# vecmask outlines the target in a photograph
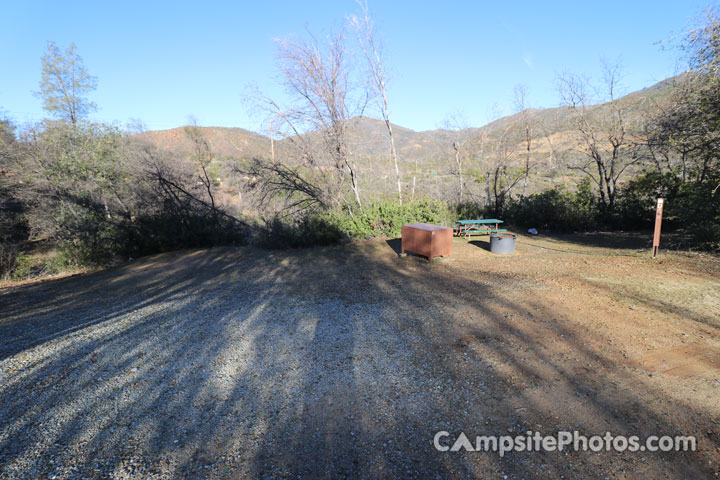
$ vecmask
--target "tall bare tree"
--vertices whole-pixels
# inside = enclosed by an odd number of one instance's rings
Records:
[[[458,202],[462,203],[465,195],[465,181],[463,168],[465,159],[470,155],[470,145],[468,144],[469,138],[462,132],[468,125],[464,117],[460,114],[456,113],[448,116],[441,125],[448,135],[448,142],[451,146],[454,165],[453,163],[452,174],[458,178],[457,197]],[[485,144],[479,144],[482,150]]]
[[[337,205],[343,202],[342,188],[348,176],[356,205],[361,205],[358,170],[348,144],[348,130],[352,117],[362,114],[368,99],[367,91],[355,83],[353,65],[346,50],[345,30],[329,36],[327,44],[320,44],[311,34],[309,39],[282,40],[278,42],[278,54],[282,81],[294,102],[292,106],[284,107],[274,100],[261,94],[256,99],[264,110],[270,114],[276,134],[286,139],[291,147],[291,155],[297,155],[293,163],[303,165],[310,174],[304,178],[302,183],[313,184],[312,192],[322,192],[323,198],[314,203],[331,206]],[[293,193],[304,195],[309,191],[304,189]],[[298,182],[290,182],[287,186],[291,188]],[[295,174],[300,175],[297,169],[290,168]],[[258,171],[269,171],[263,168]]]
[[[196,118],[190,117],[191,125],[184,128],[184,132],[191,142],[193,147],[191,157],[198,171],[197,178],[199,182],[203,187],[208,198],[212,215],[215,222],[219,222],[218,210],[213,191],[213,182],[208,172],[208,169],[213,159],[213,153],[209,142],[206,138],[199,126]]]
[[[592,100],[590,83],[587,77],[569,74],[558,77],[558,87],[563,105],[569,109],[581,140],[579,152],[581,159],[567,166],[571,169],[577,170],[588,176],[598,187],[601,204],[606,211],[614,209],[619,180],[628,167],[640,161],[640,146],[629,131],[624,107],[617,97],[620,80],[620,68],[618,64],[603,61],[602,66],[607,108],[602,109],[596,108],[590,111]]]
[[[41,60],[42,64],[42,70],[40,88],[35,94],[42,99],[44,109],[57,118],[69,120],[74,126],[79,119],[96,109],[96,105],[88,99],[87,95],[97,87],[97,79],[89,74],[82,59],[78,54],[74,42],[62,53],[54,42],[49,42],[46,51]]]
[[[398,200],[402,205],[402,191],[401,178],[392,124],[390,120],[387,92],[387,81],[382,52],[382,45],[378,38],[374,23],[369,13],[368,5],[365,0],[356,0],[361,10],[360,15],[352,15],[349,20],[356,33],[360,47],[366,59],[368,71],[379,100],[379,109],[388,132],[391,158],[393,162],[395,170],[397,185]]]
[[[516,186],[524,176],[524,170],[512,167],[513,160],[516,156],[516,141],[509,125],[502,128],[489,139],[490,151],[485,155],[483,166],[487,201],[487,205],[492,211],[495,216],[501,215]]]
[[[522,84],[515,86],[514,93],[514,106],[520,118],[520,126],[522,130],[524,147],[524,175],[522,185],[522,190],[521,197],[525,198],[531,166],[532,146],[535,125],[528,112],[527,97],[527,87]]]

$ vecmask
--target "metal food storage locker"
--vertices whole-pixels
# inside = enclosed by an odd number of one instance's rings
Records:
[[[408,251],[425,256],[430,260],[438,256],[447,256],[451,255],[452,245],[452,229],[442,226],[424,223],[417,223],[402,226],[402,238],[401,255]]]

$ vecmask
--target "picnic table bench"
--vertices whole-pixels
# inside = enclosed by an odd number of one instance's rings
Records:
[[[488,235],[494,233],[505,232],[508,230],[506,229],[499,228],[500,224],[505,223],[501,220],[497,219],[481,219],[477,220],[457,220],[453,231],[455,236],[463,236],[466,240],[473,235]]]

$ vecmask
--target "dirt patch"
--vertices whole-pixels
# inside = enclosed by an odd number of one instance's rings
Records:
[[[720,378],[720,350],[704,345],[690,344],[653,352],[638,359],[638,367],[650,373],[677,376],[682,378],[695,377],[705,377],[709,379],[715,379]]]

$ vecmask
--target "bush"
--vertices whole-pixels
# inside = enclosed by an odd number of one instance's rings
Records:
[[[454,216],[447,205],[441,202],[424,199],[416,202],[401,204],[397,202],[388,200],[352,208],[346,207],[340,210],[330,212],[329,216],[334,224],[348,239],[353,240],[381,237],[396,237],[400,235],[402,225],[421,222],[437,224],[449,224],[454,220]]]
[[[483,218],[488,216],[489,214],[488,210],[484,207],[482,207],[479,203],[466,201],[455,205],[454,211],[456,219],[478,219]]]
[[[89,266],[108,264],[120,258],[134,257],[187,248],[208,247],[233,244],[238,245],[246,243],[246,234],[240,226],[228,218],[221,216],[215,217],[207,211],[199,209],[185,213],[182,218],[167,210],[151,210],[137,218],[127,219],[108,219],[97,211],[74,208],[66,210],[59,219],[60,229],[59,238],[62,251],[77,264]]]
[[[445,204],[437,201],[423,200],[401,205],[397,202],[388,200],[365,205],[361,207],[353,206],[322,212],[310,212],[296,219],[274,219],[268,222],[259,229],[258,243],[267,248],[298,248],[336,244],[344,242],[379,237],[398,237],[401,233],[401,228],[403,224],[422,222],[441,224],[450,224],[453,220],[453,215]]]
[[[136,256],[188,248],[207,247],[226,245],[242,245],[247,243],[247,233],[242,226],[227,217],[220,215],[214,216],[210,211],[200,208],[194,208],[184,213],[182,217],[169,209],[152,210],[124,226],[122,253],[126,255]]]
[[[293,248],[301,248],[330,245],[340,243],[344,240],[344,235],[337,227],[328,213],[309,213],[295,220],[275,218],[265,223],[259,230],[257,240],[258,244],[266,248],[276,249]]]
[[[612,217],[613,224],[621,228],[630,229],[652,228],[654,224],[656,204],[657,198],[663,198],[672,200],[668,203],[668,207],[664,212],[663,225],[671,228],[678,225],[678,219],[675,214],[676,205],[674,201],[678,196],[682,183],[679,177],[671,173],[661,174],[656,169],[642,173],[632,179],[619,190],[617,201],[617,207]]]
[[[506,211],[506,221],[526,227],[532,227],[559,232],[592,230],[598,226],[598,212],[589,182],[584,181],[578,187],[578,191],[574,193],[566,191],[561,186],[535,194],[521,200],[515,200],[510,203]]]
[[[720,182],[720,174],[713,175],[701,181],[683,182],[679,176],[671,173],[661,174],[654,170],[642,173],[626,184],[619,193],[617,210],[614,216],[614,223],[623,228],[651,228],[654,224],[656,202],[657,198],[664,198],[663,229],[678,229],[686,231],[700,249],[720,250],[720,190],[716,190]]]
[[[13,243],[0,243],[0,279],[8,275],[15,270],[19,253],[19,249],[17,245]]]
[[[33,255],[23,252],[19,252],[16,258],[16,263],[14,268],[9,276],[11,279],[16,281],[42,277],[61,273],[74,264],[66,255],[61,252],[54,252],[44,255]]]
[[[21,250],[22,243],[27,240],[29,233],[29,229],[27,221],[25,217],[25,207],[20,201],[15,198],[13,189],[6,186],[0,177],[0,213],[0,278],[9,274],[16,266],[17,256]]]
[[[708,250],[720,251],[720,187],[720,174],[716,174],[702,182],[685,183],[680,186],[676,196],[668,199],[666,204],[677,224],[689,233],[695,241],[698,248]]]

